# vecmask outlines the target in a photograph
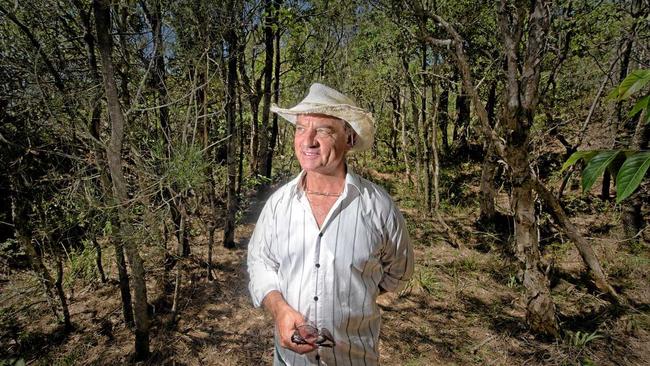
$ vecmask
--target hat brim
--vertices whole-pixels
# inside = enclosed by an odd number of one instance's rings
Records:
[[[281,108],[272,103],[270,110],[295,125],[298,115],[305,114],[322,114],[335,117],[345,121],[352,127],[357,134],[357,141],[350,151],[365,151],[371,147],[374,139],[375,128],[374,127],[374,120],[371,113],[357,107],[343,104],[339,105],[328,105],[305,103],[301,103],[290,109]]]

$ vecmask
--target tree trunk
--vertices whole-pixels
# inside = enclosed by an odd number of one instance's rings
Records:
[[[422,81],[422,87],[420,117],[422,133],[423,133],[424,159],[423,163],[424,169],[424,189],[426,206],[428,211],[432,211],[432,187],[433,185],[431,171],[431,158],[432,150],[429,137],[429,123],[427,117],[427,95],[428,83],[426,75],[427,65],[427,50],[426,43],[422,43],[422,57],[421,61]]]
[[[93,247],[95,248],[96,253],[96,257],[95,259],[98,272],[102,283],[106,283],[107,279],[103,268],[102,257],[102,251],[101,246],[98,241],[94,238],[92,240]]]
[[[274,82],[273,95],[274,103],[279,104],[280,76],[280,36],[279,25],[277,17],[279,7],[281,0],[272,0],[272,14],[270,21],[272,26],[275,30],[273,35],[275,43],[275,49],[273,53],[275,60],[273,68],[274,70]],[[266,159],[265,172],[265,176],[270,179],[272,175],[272,167],[273,159],[278,137],[278,115],[274,113],[272,119],[269,141],[269,145],[268,154]]]
[[[528,171],[528,160],[526,147],[528,140],[519,142],[518,147],[510,149],[510,162],[521,158],[521,164],[511,165],[513,182],[511,202],[515,218],[515,239],[516,243],[515,252],[517,258],[521,264],[522,274],[522,282],[526,290],[527,323],[535,333],[550,335],[557,337],[559,333],[559,326],[555,317],[556,309],[551,297],[548,280],[542,268],[540,257],[538,232],[532,184]]]
[[[235,183],[237,178],[236,145],[236,103],[237,99],[236,95],[237,81],[237,56],[235,52],[228,55],[227,64],[227,75],[226,112],[227,132],[228,136],[227,143],[227,167],[228,173],[226,187],[227,194],[226,203],[226,216],[224,226],[223,245],[227,248],[235,248],[234,236],[235,232],[235,216],[237,208],[237,200],[235,187]],[[225,37],[228,49],[233,50],[237,49],[238,40],[238,36],[234,27],[236,23],[236,16],[234,0],[229,0],[229,12],[233,18]],[[265,90],[265,110],[267,125],[268,123],[268,109],[270,101],[270,68],[269,70],[268,89]],[[273,45],[271,37],[271,50]],[[260,159],[262,163],[266,159]],[[266,130],[262,132],[265,134]]]
[[[518,14],[510,14],[508,0],[501,0],[499,11],[499,24],[504,40],[507,69],[506,104],[502,121],[504,125],[506,146],[504,150],[505,158],[511,169],[512,190],[511,203],[515,219],[516,256],[520,262],[523,276],[522,281],[526,291],[527,322],[535,333],[559,337],[559,327],[556,317],[556,309],[551,297],[548,280],[542,268],[540,257],[538,231],[533,193],[533,181],[531,177],[528,148],[529,144],[529,132],[532,125],[538,98],[538,92],[541,64],[536,61],[538,57],[542,57],[545,51],[545,40],[550,22],[545,1],[537,1],[528,14],[525,8],[518,9]],[[529,22],[524,55],[519,55],[517,50],[520,46],[524,29],[524,18]]]
[[[12,219],[15,229],[15,238],[26,254],[30,267],[43,288],[45,297],[49,307],[55,319],[60,320],[55,300],[54,287],[54,280],[42,260],[36,249],[32,240],[32,227],[27,219],[30,215],[31,211],[31,207],[27,200],[16,196],[12,194]],[[12,178],[12,192],[19,192],[21,187]]]
[[[538,180],[534,180],[533,183],[536,191],[540,196],[557,224],[559,224],[568,237],[574,242],[583,260],[589,269],[592,277],[597,288],[604,293],[608,294],[615,302],[620,303],[623,301],[608,282],[605,274],[592,247],[578,232],[573,224],[571,223],[556,197]]]
[[[390,102],[392,106],[392,117],[391,121],[392,123],[392,127],[389,132],[390,134],[390,145],[391,157],[393,161],[393,164],[397,164],[399,159],[398,152],[397,142],[400,123],[399,122],[399,105],[398,107],[399,96],[391,95],[390,98]]]
[[[416,170],[416,177],[415,181],[416,191],[419,196],[422,192],[422,174],[421,170],[422,162],[422,156],[420,136],[420,127],[421,123],[418,106],[417,107],[415,85],[409,70],[409,65],[405,55],[403,56],[402,61],[404,73],[408,83],[412,118],[413,128],[413,143],[415,147],[416,155],[416,160],[415,164]]]
[[[263,98],[262,117],[259,138],[259,161],[262,166],[261,174],[266,177],[270,177],[270,172],[267,171],[267,160],[270,153],[270,148],[271,144],[270,135],[272,127],[269,123],[270,119],[270,109],[272,93],[273,66],[274,54],[274,38],[273,27],[274,21],[273,0],[264,0],[265,7],[264,32],[265,57],[264,68],[264,91]]]
[[[441,85],[442,90],[439,98],[438,109],[439,122],[438,123],[441,133],[441,138],[443,153],[446,154],[449,152],[448,125],[449,115],[448,117],[449,97],[449,93],[447,85],[443,82]]]
[[[630,240],[630,245],[637,241],[637,237],[647,224],[643,219],[642,208],[644,202],[648,202],[647,192],[640,186],[637,191],[624,201],[621,206],[622,212],[621,220],[622,220],[626,239]],[[630,145],[630,149],[635,150],[644,150],[648,148],[648,143],[650,139],[650,123],[645,123],[646,119],[646,113],[644,110],[638,118],[633,138]]]
[[[401,141],[402,145],[401,148],[405,166],[405,172],[408,182],[412,185],[413,183],[411,175],[411,171],[410,164],[408,148],[409,144],[408,139],[406,124],[406,117],[405,119],[401,110],[399,111],[401,126]],[[398,88],[398,108],[402,108],[404,103],[403,96]]]
[[[55,284],[56,291],[58,296],[62,311],[63,316],[63,320],[64,326],[66,331],[71,331],[73,328],[70,317],[69,309],[67,303],[65,293],[63,287],[63,279],[64,275],[63,266],[63,261],[61,257],[57,256],[56,260],[57,276]]]
[[[132,327],[135,325],[133,308],[130,287],[130,283],[127,269],[123,243],[118,234],[120,231],[120,224],[116,217],[111,219],[113,231],[114,231],[112,237],[108,239],[113,243],[115,254],[116,265],[118,272],[118,276],[120,291],[122,302],[122,311],[125,323],[128,327]]]
[[[494,228],[496,214],[495,201],[497,192],[495,184],[496,184],[497,161],[498,157],[494,151],[494,147],[490,140],[484,143],[484,158],[481,171],[480,192],[479,196],[480,202],[480,213],[479,222],[488,227]],[[494,127],[495,123],[496,93],[496,88],[497,84],[494,80],[491,85],[486,107],[488,118],[492,127]]]
[[[430,145],[433,158],[433,191],[434,195],[433,206],[433,210],[435,211],[439,210],[440,201],[439,192],[439,171],[440,167],[438,150],[438,124],[440,109],[439,105],[441,100],[440,97],[444,91],[439,95],[437,100],[432,100],[432,104],[434,107],[434,114],[431,119],[432,123],[432,136]],[[432,88],[432,99],[435,97],[436,91],[435,84]]]
[[[495,200],[497,192],[496,190],[495,183],[497,167],[497,160],[498,158],[494,152],[494,148],[491,142],[486,142],[486,146],[484,150],[484,159],[482,164],[479,199],[480,211],[479,222],[483,225],[492,229],[494,228],[496,213]]]
[[[113,184],[113,191],[115,200],[118,204],[118,212],[120,223],[120,234],[118,240],[123,242],[132,272],[134,296],[135,344],[135,360],[144,360],[149,354],[149,332],[150,322],[149,318],[144,265],[136,244],[133,240],[133,231],[129,221],[127,184],[122,171],[122,162],[121,153],[124,134],[125,120],[121,108],[114,75],[113,63],[111,58],[112,44],[111,34],[110,1],[106,0],[95,0],[93,4],[98,42],[102,64],[102,71],[109,115],[111,122],[111,136],[106,155]]]
[[[470,119],[470,100],[464,91],[460,91],[456,99],[456,103],[457,117],[454,126],[452,139],[457,151],[459,152],[460,156],[464,156],[467,154],[468,146],[468,131]]]

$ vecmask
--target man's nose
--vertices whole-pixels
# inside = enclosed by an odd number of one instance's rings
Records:
[[[304,140],[304,142],[307,146],[312,147],[317,145],[317,141],[316,137],[317,133],[316,129],[310,128],[306,130],[305,142]]]

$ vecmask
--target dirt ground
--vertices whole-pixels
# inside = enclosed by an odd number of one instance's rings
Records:
[[[584,278],[582,262],[571,243],[556,232],[544,246],[545,261],[552,263],[553,295],[563,333],[559,340],[538,339],[526,329],[522,286],[517,277],[517,266],[505,252],[506,244],[495,235],[483,232],[473,225],[476,213],[460,207],[448,207],[445,218],[467,243],[459,249],[450,246],[431,218],[408,206],[408,202],[399,200],[406,217],[416,250],[416,272],[407,289],[398,294],[389,294],[379,299],[383,319],[380,349],[382,365],[650,365],[650,288],[648,280],[650,253],[647,245],[631,250],[617,240],[611,213],[580,215],[581,229],[594,246],[614,286],[631,301],[626,307],[612,305],[593,289]],[[192,255],[187,262],[177,324],[169,328],[169,300],[161,299],[155,278],[159,273],[149,272],[149,295],[155,315],[151,332],[152,357],[145,365],[260,365],[272,363],[272,319],[260,309],[253,309],[247,289],[246,247],[257,212],[254,204],[252,211],[236,231],[237,249],[229,250],[219,247],[215,249],[214,281],[208,281],[205,264],[207,240],[202,236],[192,237]],[[53,321],[36,281],[28,271],[3,274],[0,283],[0,313],[5,321],[1,342],[0,365],[9,364],[2,360],[19,353],[30,365],[116,365],[129,363],[133,347],[133,333],[122,324],[120,297],[110,248],[105,248],[104,258],[111,282],[75,285],[70,301],[71,317],[77,329],[66,336]],[[153,254],[145,260],[153,261]]]

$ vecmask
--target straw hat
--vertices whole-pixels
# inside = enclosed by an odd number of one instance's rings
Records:
[[[293,107],[288,109],[281,108],[274,104],[271,107],[271,111],[279,115],[294,125],[298,115],[305,114],[323,114],[335,117],[346,121],[354,130],[358,136],[357,141],[350,151],[362,151],[368,149],[372,146],[375,129],[372,114],[357,106],[350,98],[335,90],[318,82],[311,85],[308,95],[300,103]]]

